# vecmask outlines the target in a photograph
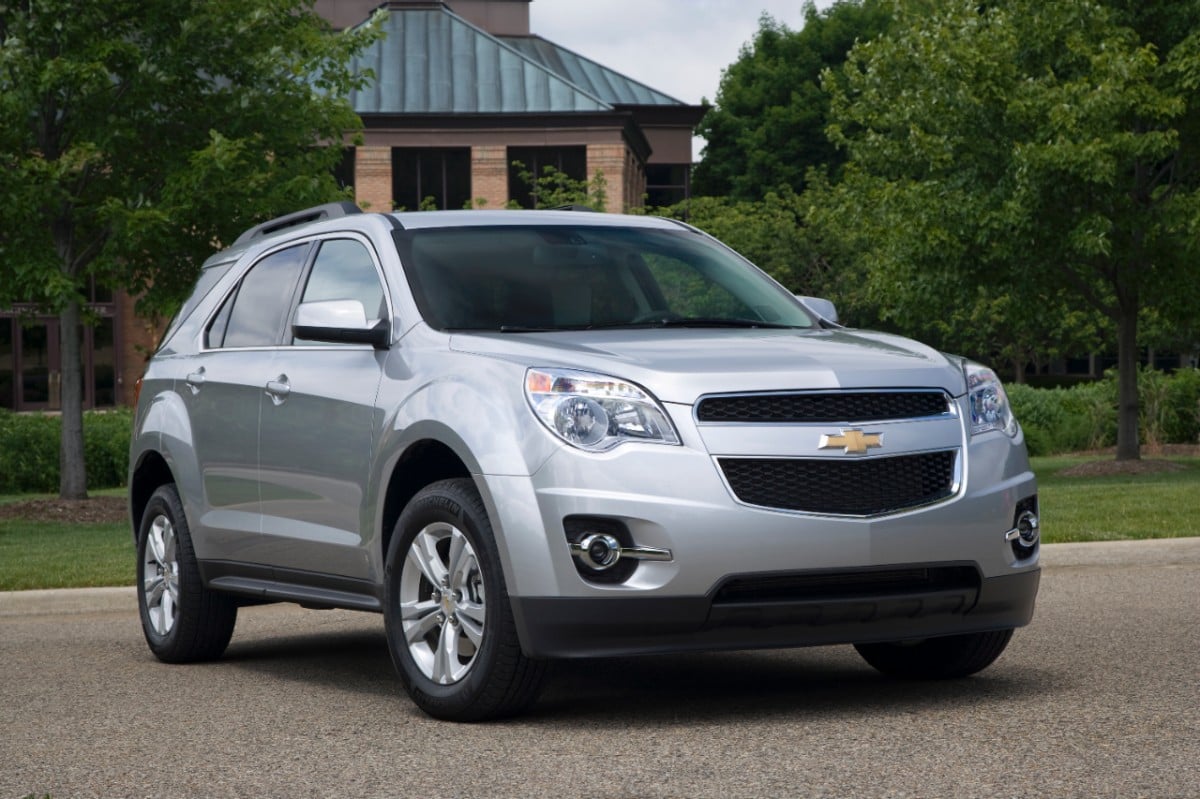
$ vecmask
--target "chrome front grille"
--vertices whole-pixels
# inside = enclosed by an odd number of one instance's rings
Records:
[[[869,516],[883,514],[934,503],[952,496],[955,490],[955,451],[949,450],[898,456],[847,460],[827,458],[751,458],[723,457],[716,459],[737,500],[751,505],[783,510],[836,515]]]
[[[696,415],[698,422],[719,423],[846,423],[935,417],[950,413],[948,398],[944,392],[935,390],[905,391],[792,392],[709,396],[697,404]]]

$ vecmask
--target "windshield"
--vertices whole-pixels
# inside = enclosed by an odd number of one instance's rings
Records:
[[[523,332],[634,327],[811,327],[814,323],[789,293],[731,251],[692,231],[628,227],[538,226],[453,227],[396,231],[396,242],[416,300],[425,320],[436,329]]]

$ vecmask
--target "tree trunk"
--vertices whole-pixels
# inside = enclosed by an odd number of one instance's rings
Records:
[[[82,345],[81,307],[78,300],[72,299],[59,315],[61,347],[61,417],[62,427],[60,451],[60,497],[64,499],[83,499],[87,497],[87,482],[84,449],[82,408],[83,404]]]
[[[1137,356],[1137,313],[1135,302],[1133,310],[1122,306],[1118,323],[1118,385],[1117,460],[1140,460],[1138,383]]]

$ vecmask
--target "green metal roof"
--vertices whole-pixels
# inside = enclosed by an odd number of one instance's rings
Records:
[[[612,111],[610,103],[534,58],[478,28],[443,7],[407,9],[391,8],[382,23],[385,36],[352,62],[355,69],[372,69],[376,79],[365,89],[351,93],[350,100],[358,114],[502,114]]]
[[[547,69],[567,79],[575,85],[611,104],[618,105],[684,105],[680,101],[561,46],[536,36],[500,36],[496,38],[512,47]]]

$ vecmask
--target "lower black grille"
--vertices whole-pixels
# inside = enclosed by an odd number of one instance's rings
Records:
[[[733,577],[723,583],[714,596],[714,604],[758,603],[763,602],[793,602],[834,599],[873,598],[959,590],[977,590],[981,584],[977,568],[963,565],[930,567],[918,566],[861,571],[836,571]]]
[[[852,460],[820,459],[772,459],[718,458],[719,463],[734,494],[741,501],[752,505],[785,510],[842,515],[875,515],[928,504],[951,496],[954,489],[955,451],[936,452],[880,458]]]

